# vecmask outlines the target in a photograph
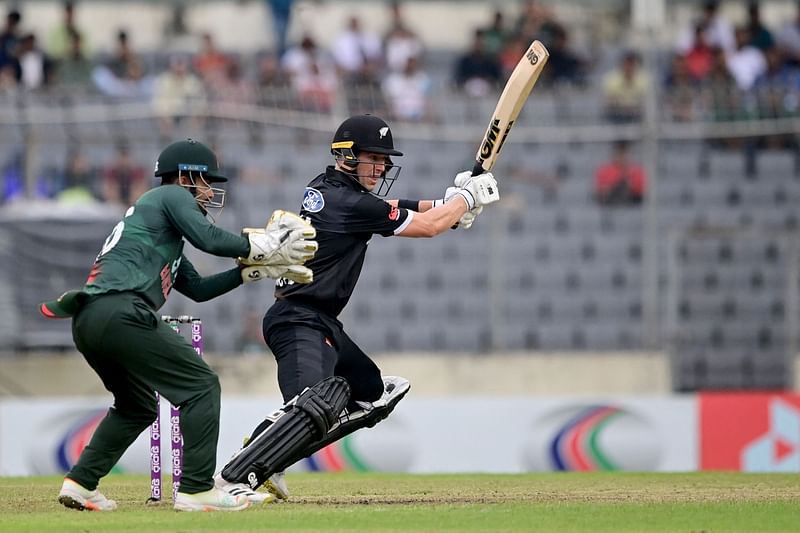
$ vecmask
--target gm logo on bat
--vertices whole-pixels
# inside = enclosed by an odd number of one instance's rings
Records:
[[[533,49],[530,49],[527,53],[526,55],[531,65],[535,65],[539,62],[539,58],[536,54]]]

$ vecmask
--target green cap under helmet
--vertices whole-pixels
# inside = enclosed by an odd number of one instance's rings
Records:
[[[171,173],[180,171],[193,172],[200,172],[207,182],[226,182],[227,178],[220,172],[218,161],[213,151],[201,142],[189,138],[185,140],[172,143],[161,152],[156,162],[154,176],[159,177]]]

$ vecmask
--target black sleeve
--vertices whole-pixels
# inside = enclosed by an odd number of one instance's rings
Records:
[[[390,236],[398,233],[407,226],[413,216],[407,209],[395,207],[384,201],[371,195],[363,195],[353,206],[345,219],[345,226],[350,233],[372,233],[384,236]]]
[[[164,209],[169,220],[187,241],[200,250],[213,255],[225,257],[245,257],[249,255],[250,248],[248,239],[222,229],[207,220],[194,199],[189,192],[182,188],[175,186],[165,196]]]
[[[196,302],[204,302],[231,291],[243,283],[240,272],[238,267],[207,277],[202,277],[185,255],[182,255],[180,263],[173,287],[177,291]]]

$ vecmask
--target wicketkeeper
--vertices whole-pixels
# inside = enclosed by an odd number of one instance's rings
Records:
[[[310,221],[317,231],[319,250],[306,265],[314,271],[314,282],[305,286],[285,277],[276,281],[275,302],[266,313],[263,323],[264,339],[277,360],[279,385],[286,404],[257,426],[245,447],[238,451],[216,478],[217,486],[224,487],[231,483],[247,483],[253,490],[264,483],[276,499],[286,499],[288,492],[283,475],[284,469],[331,443],[363,427],[370,427],[387,417],[411,387],[407,379],[382,375],[379,368],[346,334],[338,317],[350,298],[360,274],[371,236],[433,237],[443,233],[460,221],[462,227],[469,227],[482,207],[500,199],[496,181],[490,173],[472,176],[470,171],[456,176],[456,186],[448,188],[442,200],[383,200],[400,171],[391,158],[404,155],[394,148],[391,129],[382,119],[371,115],[349,117],[338,127],[331,144],[334,163],[306,186],[300,215]]]
[[[195,301],[208,301],[247,282],[268,277],[290,279],[299,285],[312,281],[312,271],[301,265],[313,256],[317,246],[314,228],[295,215],[276,210],[265,229],[242,236],[220,229],[207,219],[210,210],[224,207],[224,190],[213,185],[227,181],[219,168],[216,155],[202,143],[190,139],[169,145],[159,155],[154,172],[162,184],[143,194],[110,233],[95,261],[84,287],[40,306],[41,313],[50,318],[72,317],[73,340],[80,351],[114,397],[114,403],[66,477],[59,494],[59,502],[72,509],[110,511],[117,505],[97,490],[99,480],[109,472],[130,445],[156,418],[158,411],[154,390],[180,409],[184,448],[183,476],[174,506],[178,510],[241,510],[258,496],[245,486],[229,493],[215,487],[213,482],[220,415],[220,384],[217,376],[194,351],[186,340],[160,319],[157,313],[173,288]],[[184,239],[204,252],[223,257],[240,258],[239,266],[212,276],[201,277],[183,253]]]

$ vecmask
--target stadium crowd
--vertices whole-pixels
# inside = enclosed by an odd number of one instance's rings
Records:
[[[162,140],[170,139],[183,116],[198,117],[217,103],[299,110],[322,114],[370,112],[399,121],[441,122],[447,119],[437,114],[436,102],[452,93],[465,98],[484,98],[500,88],[533,37],[544,41],[551,55],[540,85],[553,91],[569,87],[577,100],[589,95],[602,98],[602,119],[616,125],[640,121],[645,95],[658,83],[666,105],[660,107],[664,121],[716,121],[766,119],[796,116],[800,110],[800,2],[795,17],[779,27],[769,27],[762,21],[758,1],[746,2],[746,18],[737,26],[720,12],[720,2],[709,0],[700,5],[692,23],[681,30],[676,43],[658,54],[656,71],[644,69],[640,51],[619,46],[608,61],[597,61],[596,52],[572,44],[572,26],[557,17],[550,4],[535,0],[500,6],[484,24],[473,29],[469,48],[449,54],[449,73],[428,63],[431,51],[404,15],[402,2],[387,2],[389,28],[381,35],[354,14],[325,48],[308,32],[282,50],[282,44],[251,55],[219,49],[213,33],[198,32],[195,53],[143,53],[136,49],[135,28],[117,28],[114,50],[92,50],[89,33],[75,22],[80,3],[64,2],[62,21],[41,37],[25,29],[24,13],[11,8],[0,36],[0,102],[12,106],[24,95],[35,95],[52,105],[96,100],[150,102]],[[142,187],[139,177],[131,183],[104,175],[90,189],[99,199],[125,201]],[[83,164],[76,148],[63,167],[63,174],[39,193],[49,197],[81,184],[72,168]],[[19,155],[13,154],[5,163],[3,200],[13,198]],[[793,146],[794,140],[781,137],[769,140],[782,147]],[[257,127],[252,126],[254,140],[258,140]]]

